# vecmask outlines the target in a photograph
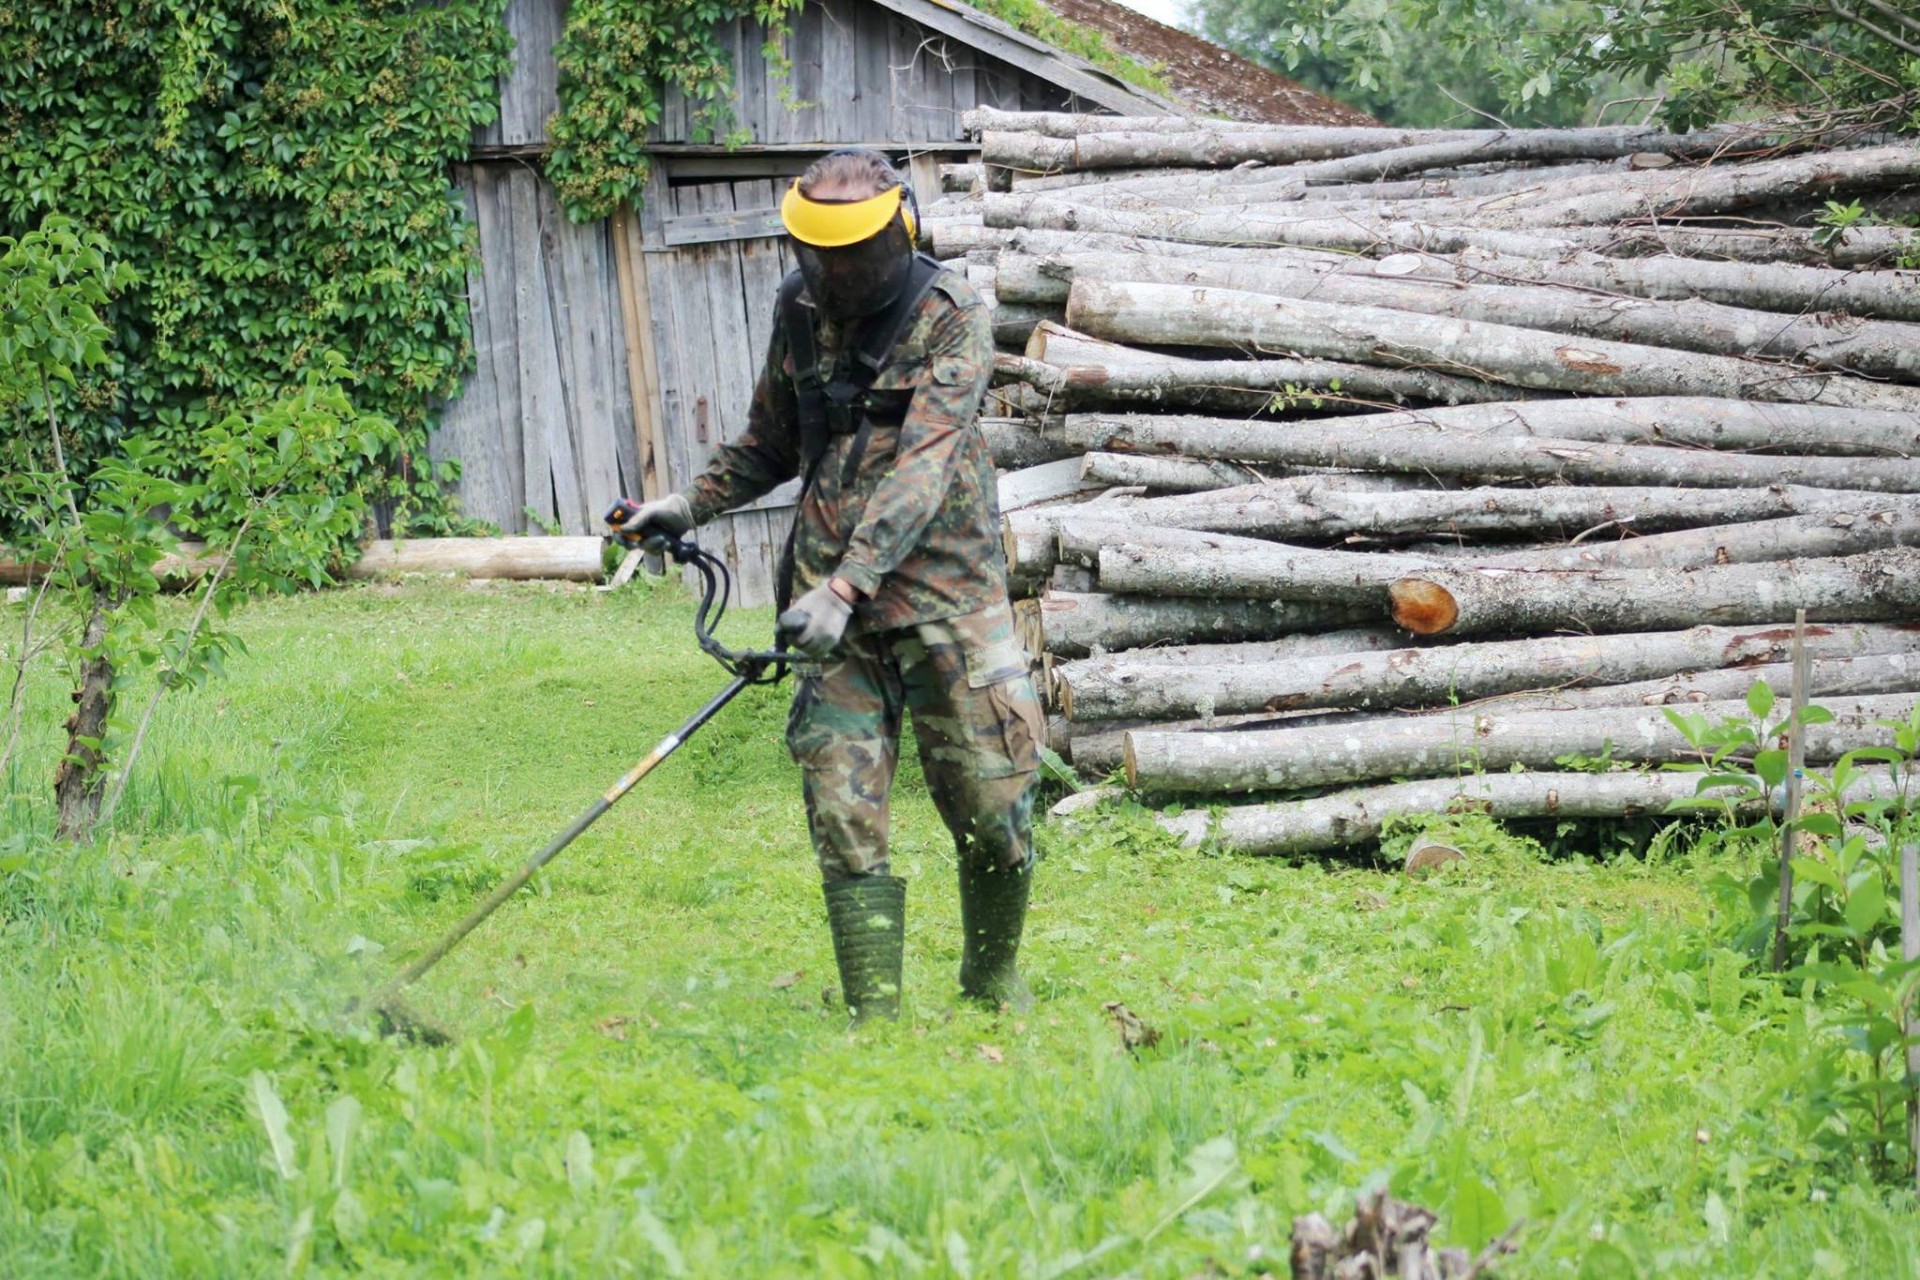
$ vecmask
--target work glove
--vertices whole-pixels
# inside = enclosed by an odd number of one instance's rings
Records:
[[[780,615],[776,625],[792,648],[808,658],[818,660],[827,656],[840,642],[852,617],[853,607],[834,591],[829,583],[822,583],[799,598],[794,605]]]
[[[639,542],[650,551],[659,552],[666,541],[680,539],[693,527],[693,516],[688,499],[676,493],[640,505],[634,515],[616,527],[625,543]]]

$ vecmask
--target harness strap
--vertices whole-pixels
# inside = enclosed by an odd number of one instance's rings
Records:
[[[841,488],[851,487],[858,474],[876,422],[893,427],[903,422],[913,394],[910,389],[874,392],[871,385],[885,367],[941,269],[937,260],[916,252],[904,286],[885,310],[867,318],[860,326],[858,340],[835,358],[832,381],[823,382],[820,373],[818,336],[813,308],[803,302],[804,280],[798,269],[788,274],[779,289],[778,313],[795,369],[793,381],[798,416],[803,480],[798,502],[803,503],[813,487],[831,435],[853,434],[841,472]],[[784,545],[776,581],[776,604],[783,611],[791,603],[795,544],[799,526],[797,515]]]

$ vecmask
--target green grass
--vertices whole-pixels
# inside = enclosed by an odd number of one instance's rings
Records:
[[[1877,1188],[1817,1130],[1810,1013],[1723,948],[1714,878],[1748,871],[1736,853],[1674,855],[1651,862],[1556,858],[1469,824],[1470,866],[1420,884],[1371,865],[1214,858],[1178,850],[1128,813],[1078,829],[1046,828],[1028,952],[1040,1006],[1022,1020],[959,1007],[953,858],[916,774],[903,776],[895,866],[911,880],[907,1020],[851,1034],[822,997],[834,974],[794,777],[780,744],[786,690],[754,690],[702,733],[420,986],[417,1004],[463,1034],[451,1049],[386,1042],[343,1008],[429,940],[722,683],[691,645],[688,608],[673,590],[405,587],[260,603],[238,620],[250,650],[228,678],[166,706],[112,837],[81,851],[51,845],[44,797],[64,692],[51,669],[33,686],[31,752],[0,792],[0,1275],[37,1276],[1230,1276],[1282,1272],[1292,1216],[1344,1213],[1356,1189],[1384,1184],[1443,1213],[1442,1235],[1471,1245],[1525,1216],[1515,1276],[1920,1276],[1920,1229],[1911,1195]],[[1137,1057],[1119,1049],[1106,1002],[1121,1001],[1163,1034]]]

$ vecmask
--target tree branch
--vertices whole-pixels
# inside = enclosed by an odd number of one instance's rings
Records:
[[[1920,47],[1902,39],[1860,15],[1848,10],[1837,3],[1830,3],[1828,9],[1834,16],[1871,34],[1895,48],[1920,58]],[[1901,16],[1903,22],[1910,21]]]

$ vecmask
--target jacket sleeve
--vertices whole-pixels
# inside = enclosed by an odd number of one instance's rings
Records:
[[[723,512],[753,501],[799,473],[798,414],[791,381],[785,372],[786,352],[782,330],[776,321],[766,357],[748,409],[746,429],[734,440],[718,446],[704,472],[681,492],[691,507],[696,524],[703,524]]]
[[[947,500],[964,436],[977,415],[992,373],[992,334],[985,307],[976,301],[947,308],[931,327],[925,364],[900,430],[898,448],[890,468],[880,477],[835,574],[869,597],[914,549],[927,527]]]

